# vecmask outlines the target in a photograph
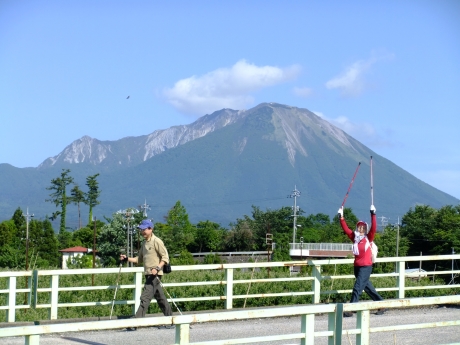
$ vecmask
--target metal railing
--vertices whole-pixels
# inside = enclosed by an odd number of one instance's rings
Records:
[[[239,311],[229,311],[171,316],[149,317],[137,319],[116,320],[92,322],[65,323],[3,328],[0,333],[0,337],[10,337],[25,336],[25,345],[39,345],[40,335],[46,334],[118,329],[129,327],[147,327],[173,323],[176,328],[174,345],[211,345],[240,344],[299,339],[302,345],[315,343],[316,338],[326,337],[329,345],[342,345],[342,335],[356,335],[356,345],[370,345],[370,335],[374,333],[429,328],[460,326],[460,320],[447,320],[420,324],[399,324],[394,326],[376,327],[371,327],[370,318],[370,310],[382,308],[393,308],[412,307],[441,304],[460,303],[460,295],[435,297],[392,300],[373,302],[363,302],[343,304],[328,304],[279,308],[264,308],[250,309]],[[232,333],[227,334],[228,339],[202,342],[190,342],[190,324],[195,323],[242,320],[257,318],[271,318],[285,316],[301,316],[298,332],[247,338],[231,338]],[[342,319],[343,312],[357,312],[356,328],[350,329],[344,329]],[[328,314],[328,331],[315,331],[315,317],[319,314]]]
[[[334,251],[345,251],[352,252],[352,250],[353,244],[345,243],[290,243],[289,246],[290,250],[301,250],[299,249],[308,250],[313,250]]]
[[[208,296],[197,296],[186,298],[174,298],[174,302],[224,300],[224,309],[229,310],[233,308],[234,300],[239,299],[290,296],[312,296],[312,303],[320,303],[320,295],[350,293],[352,290],[332,290],[332,283],[331,290],[321,290],[321,282],[326,280],[349,279],[354,279],[354,275],[322,275],[322,269],[323,265],[349,265],[353,264],[353,259],[325,259],[321,260],[288,261],[284,262],[268,262],[174,266],[174,271],[222,270],[224,274],[223,280],[209,281],[164,282],[164,287],[184,287],[210,285],[224,286],[224,291],[222,295]],[[92,302],[84,301],[69,303],[59,302],[59,294],[65,292],[90,291],[116,289],[116,285],[65,287],[59,285],[59,277],[66,275],[75,275],[114,274],[118,273],[118,268],[97,268],[95,269],[51,270],[39,270],[19,272],[0,272],[0,280],[7,279],[7,289],[0,290],[0,294],[6,294],[6,303],[0,306],[0,310],[6,310],[6,322],[15,322],[15,316],[17,309],[44,308],[49,309],[49,320],[58,319],[58,308],[65,308],[83,306],[108,306],[112,304],[112,300]],[[372,277],[396,277],[395,286],[380,288],[376,291],[395,291],[397,298],[405,298],[407,290],[413,290],[459,288],[460,284],[420,286],[406,286],[405,279],[409,275],[405,273],[406,263],[413,262],[451,260],[460,260],[460,254],[453,255],[403,257],[391,258],[378,258],[376,263],[395,263],[397,270],[392,273],[385,273],[373,274]],[[256,279],[236,279],[233,272],[238,269],[248,269],[278,267],[290,267],[294,266],[311,266],[311,275],[291,277]],[[294,291],[238,295],[234,294],[234,285],[239,284],[249,284],[273,282],[278,281],[304,281],[312,284],[302,284],[302,291]],[[119,286],[118,289],[131,289],[133,293],[133,298],[129,300],[118,300],[113,303],[120,305],[132,305],[134,312],[138,307],[143,284],[143,268],[139,267],[123,268],[123,273],[133,273],[134,279],[132,284]],[[423,272],[429,276],[440,275],[459,275],[460,270],[446,270],[442,271]],[[49,277],[49,287],[38,287],[38,277]],[[49,303],[38,303],[38,293],[49,293]],[[17,289],[17,280],[22,277],[28,280],[27,288]],[[19,293],[26,293],[28,297],[24,304],[17,304]]]

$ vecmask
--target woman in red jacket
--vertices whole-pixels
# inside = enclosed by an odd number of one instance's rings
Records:
[[[376,208],[372,204],[370,210],[371,214],[371,227],[369,231],[367,223],[361,220],[357,223],[355,231],[349,229],[343,216],[343,205],[338,211],[341,226],[344,232],[353,243],[353,253],[355,257],[354,264],[354,274],[356,278],[350,303],[358,302],[363,290],[370,296],[373,301],[381,301],[383,299],[375,289],[370,280],[370,276],[372,272],[372,252],[370,244],[374,239],[377,227],[376,216]],[[385,309],[379,309],[375,315],[384,315]],[[351,317],[353,314],[349,312],[345,312],[344,317]]]

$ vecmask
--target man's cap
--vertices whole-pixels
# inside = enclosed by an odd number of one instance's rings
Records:
[[[153,224],[151,220],[149,219],[144,219],[146,220],[141,220],[143,221],[139,224],[138,228],[144,230],[148,228],[152,228],[153,230]]]

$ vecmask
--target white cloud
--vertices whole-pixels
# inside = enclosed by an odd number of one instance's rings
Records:
[[[393,54],[381,54],[373,53],[369,59],[365,60],[359,60],[347,67],[345,69],[341,74],[326,82],[326,88],[331,89],[337,89],[341,90],[342,94],[346,96],[358,96],[369,87],[369,83],[366,80],[365,76],[374,64],[378,61],[384,59],[389,59],[393,58]]]
[[[244,60],[240,60],[236,64],[229,68],[221,68],[210,72],[201,76],[194,76],[177,81],[172,88],[167,88],[163,91],[163,95],[167,101],[177,109],[182,112],[190,114],[203,115],[224,108],[243,109],[255,101],[250,93],[267,87],[286,82],[295,78],[300,74],[300,68],[297,64],[285,68],[281,68],[274,66],[258,66],[248,63]]]
[[[293,93],[297,96],[301,97],[306,98],[311,96],[313,91],[311,88],[305,87],[294,87],[293,89]]]

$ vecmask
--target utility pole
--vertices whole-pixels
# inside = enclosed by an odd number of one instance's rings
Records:
[[[142,210],[143,210],[143,217],[146,218],[147,218],[147,210],[150,210],[150,204],[149,206],[146,202],[146,198],[144,204],[139,206],[139,209]]]
[[[296,185],[295,188],[292,192],[291,195],[288,196],[288,198],[294,198],[293,214],[292,216],[293,218],[293,248],[291,249],[295,249],[296,237],[296,232],[297,226],[296,224],[297,212],[299,209],[299,208],[296,203],[297,196],[298,197],[300,197],[301,192],[296,189]]]
[[[399,255],[399,217],[398,215],[397,229],[396,246],[396,257],[400,256]]]
[[[28,271],[29,265],[28,257],[29,245],[29,224],[30,218],[33,218],[34,216],[33,214],[29,214],[28,210],[28,206],[27,208],[27,212],[24,216],[26,219],[26,265],[26,271]],[[26,291],[24,304],[28,304],[27,302],[28,298],[28,294]],[[29,287],[29,277],[26,277],[26,287]]]
[[[29,224],[30,218],[32,218],[35,216],[32,214],[30,215],[27,207],[27,214],[23,216],[26,218],[26,272],[28,269],[28,258],[29,240]]]
[[[94,217],[94,223],[93,240],[93,262],[92,267],[95,268],[95,260],[96,242],[96,217]],[[94,273],[92,276],[92,286],[94,286]]]
[[[384,216],[379,216],[381,217],[377,217],[381,219],[381,226],[383,230],[386,226],[388,222],[389,218],[388,218]]]

